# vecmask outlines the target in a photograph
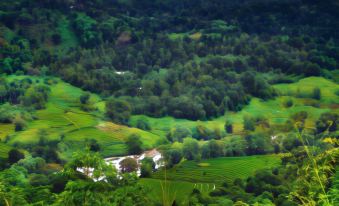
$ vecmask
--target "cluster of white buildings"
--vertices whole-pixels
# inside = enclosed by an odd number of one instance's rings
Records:
[[[106,164],[114,166],[118,172],[121,172],[120,162],[127,158],[131,158],[135,160],[136,160],[137,164],[138,164],[138,168],[136,172],[139,177],[141,174],[141,168],[140,170],[141,165],[141,161],[147,157],[147,158],[151,158],[155,164],[155,168],[156,170],[163,166],[164,166],[164,164],[163,157],[161,153],[155,149],[151,149],[153,150],[146,151],[140,155],[131,155],[127,156],[115,157],[106,158],[105,160]],[[93,174],[93,168],[88,168],[88,171],[86,171],[86,174],[87,172],[89,177],[93,177],[92,172]],[[85,171],[84,168],[77,168],[77,172],[78,171],[82,173],[85,173]],[[96,181],[104,179],[104,177],[99,177],[101,178],[96,179]]]
[[[163,166],[164,166],[163,158],[161,153],[155,149],[152,150],[146,151],[140,155],[133,155],[118,157],[114,157],[106,158],[105,161],[107,164],[112,165],[116,168],[118,172],[121,172],[120,162],[127,158],[131,158],[135,160],[138,164],[139,168],[138,166],[137,173],[139,177],[141,173],[140,167],[141,165],[141,161],[147,157],[152,159],[155,164],[155,169],[157,169]]]

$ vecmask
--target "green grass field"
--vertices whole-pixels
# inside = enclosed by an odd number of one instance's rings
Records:
[[[166,175],[168,180],[184,181],[196,183],[200,182],[213,183],[219,185],[225,182],[232,183],[234,179],[238,178],[245,179],[254,173],[255,170],[274,167],[279,165],[281,161],[279,155],[262,155],[260,156],[229,157],[216,158],[212,159],[204,160],[199,163],[192,161],[185,161],[166,171]],[[165,177],[165,171],[158,171],[152,176],[153,178],[162,179]]]
[[[35,112],[36,119],[28,122],[24,131],[18,132],[14,132],[14,128],[13,124],[0,124],[0,138],[3,138],[10,134],[10,144],[18,143],[23,144],[28,144],[35,143],[40,139],[38,138],[40,130],[45,130],[47,134],[47,138],[51,140],[57,140],[63,137],[64,139],[62,146],[62,156],[66,158],[70,156],[73,151],[85,148],[85,139],[95,139],[101,146],[102,150],[101,152],[103,156],[114,156],[127,154],[124,142],[127,137],[132,134],[139,134],[143,143],[143,148],[148,149],[154,147],[161,138],[157,135],[136,128],[132,128],[103,121],[104,117],[103,109],[104,103],[98,95],[91,94],[90,101],[95,105],[101,106],[97,111],[89,112],[85,112],[80,109],[79,97],[85,92],[82,90],[62,81],[61,79],[54,78],[58,83],[50,85],[51,92],[45,109],[39,110]],[[27,76],[8,76],[8,81],[30,77],[34,81],[38,80],[41,84],[44,79],[42,78]]]

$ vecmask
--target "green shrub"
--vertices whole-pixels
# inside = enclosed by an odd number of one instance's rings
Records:
[[[312,98],[317,99],[315,100],[320,100],[321,98],[321,92],[320,88],[317,87],[313,89]]]
[[[294,103],[292,99],[289,99],[284,102],[284,106],[285,108],[289,108],[293,106]]]

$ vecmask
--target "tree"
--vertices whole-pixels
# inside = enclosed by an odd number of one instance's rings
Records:
[[[87,91],[86,93],[82,94],[79,98],[81,104],[88,104],[89,103],[90,95]]]
[[[171,129],[167,135],[167,137],[170,141],[175,142],[175,141],[182,142],[184,138],[189,137],[192,135],[190,130],[183,126],[179,125],[175,126],[177,127]]]
[[[140,139],[142,138],[137,134],[134,134],[130,135],[127,139],[125,143],[127,146],[128,153],[131,154],[135,155],[136,154],[141,154],[143,150],[142,147],[142,141]]]
[[[240,156],[245,155],[246,151],[247,144],[245,140],[242,136],[232,136],[225,138],[225,152],[227,156]]]
[[[138,119],[137,122],[136,127],[143,130],[147,131],[151,130],[151,127],[147,119]]]
[[[196,160],[200,158],[201,156],[199,148],[199,145],[197,140],[192,138],[185,138],[183,144],[183,154],[186,159],[191,160]]]
[[[114,123],[121,124],[128,124],[129,119],[131,115],[131,107],[129,103],[125,101],[122,100],[110,99],[106,101],[106,114]]]
[[[98,153],[90,151],[88,147],[84,151],[76,152],[72,155],[72,159],[65,165],[64,174],[71,176],[75,174],[79,174],[78,168],[82,168],[83,174],[87,177],[93,178],[98,180],[100,177],[105,176],[110,177],[115,174],[116,176],[116,172],[112,170],[112,166],[107,165],[105,162]]]
[[[226,121],[224,127],[225,131],[230,134],[233,133],[233,126],[231,121],[227,120]]]
[[[136,160],[132,158],[126,158],[120,162],[120,166],[122,173],[128,173],[137,171],[138,167],[138,164]]]
[[[96,141],[98,140],[92,139],[90,139],[89,142],[89,149],[94,152],[99,152],[101,149],[100,144]]]
[[[22,118],[18,117],[16,119],[15,117],[14,123],[15,127],[15,131],[21,131],[25,128],[25,124],[26,125],[24,120]]]
[[[254,118],[247,115],[245,115],[243,119],[244,125],[244,129],[250,131],[254,131],[255,129],[255,122]]]
[[[49,88],[49,87],[42,85],[38,85],[40,86],[34,86],[26,90],[26,91],[23,97],[22,96],[22,101],[23,105],[27,107],[31,107],[37,109],[42,109],[44,108],[48,98]]]
[[[210,156],[213,158],[221,156],[225,155],[224,154],[223,147],[224,145],[222,143],[215,140],[210,140],[208,144],[210,149]]]
[[[166,161],[166,167],[170,167],[169,168],[177,164],[182,160],[183,156],[182,145],[184,144],[176,142],[169,146],[168,145],[163,149],[162,149],[165,161]]]
[[[315,87],[313,90],[313,92],[312,97],[317,100],[320,100],[321,98],[321,91],[319,87]]]
[[[13,164],[19,161],[19,160],[24,158],[25,157],[24,154],[17,149],[11,149],[8,153],[8,162],[11,164]]]
[[[155,168],[155,164],[152,158],[147,157],[145,158],[141,161],[140,173],[141,172],[140,176],[143,177],[150,177],[152,173],[152,172]]]

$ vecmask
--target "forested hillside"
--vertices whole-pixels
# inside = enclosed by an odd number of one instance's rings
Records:
[[[339,205],[337,182],[338,177],[339,137],[339,1],[335,0],[97,0],[13,0],[0,2],[0,206],[43,205],[90,206],[175,205],[216,205],[220,206],[237,205],[319,205],[324,206]],[[118,164],[118,168],[110,164],[109,159],[116,161],[117,156],[127,157]]]
[[[270,84],[293,81],[287,76],[292,74],[305,76],[320,75],[335,79],[339,76],[336,71],[338,56],[338,15],[335,9],[339,7],[334,1],[323,1],[319,3],[305,1],[217,1],[146,1],[142,3],[135,1],[21,1],[13,3],[1,2],[2,66],[4,73],[47,74],[55,74],[74,85],[107,97],[113,95],[130,102],[134,114],[145,114],[156,117],[168,115],[179,118],[198,119],[202,120],[223,115],[226,110],[238,111],[249,102],[250,96],[267,99],[277,95]]]

